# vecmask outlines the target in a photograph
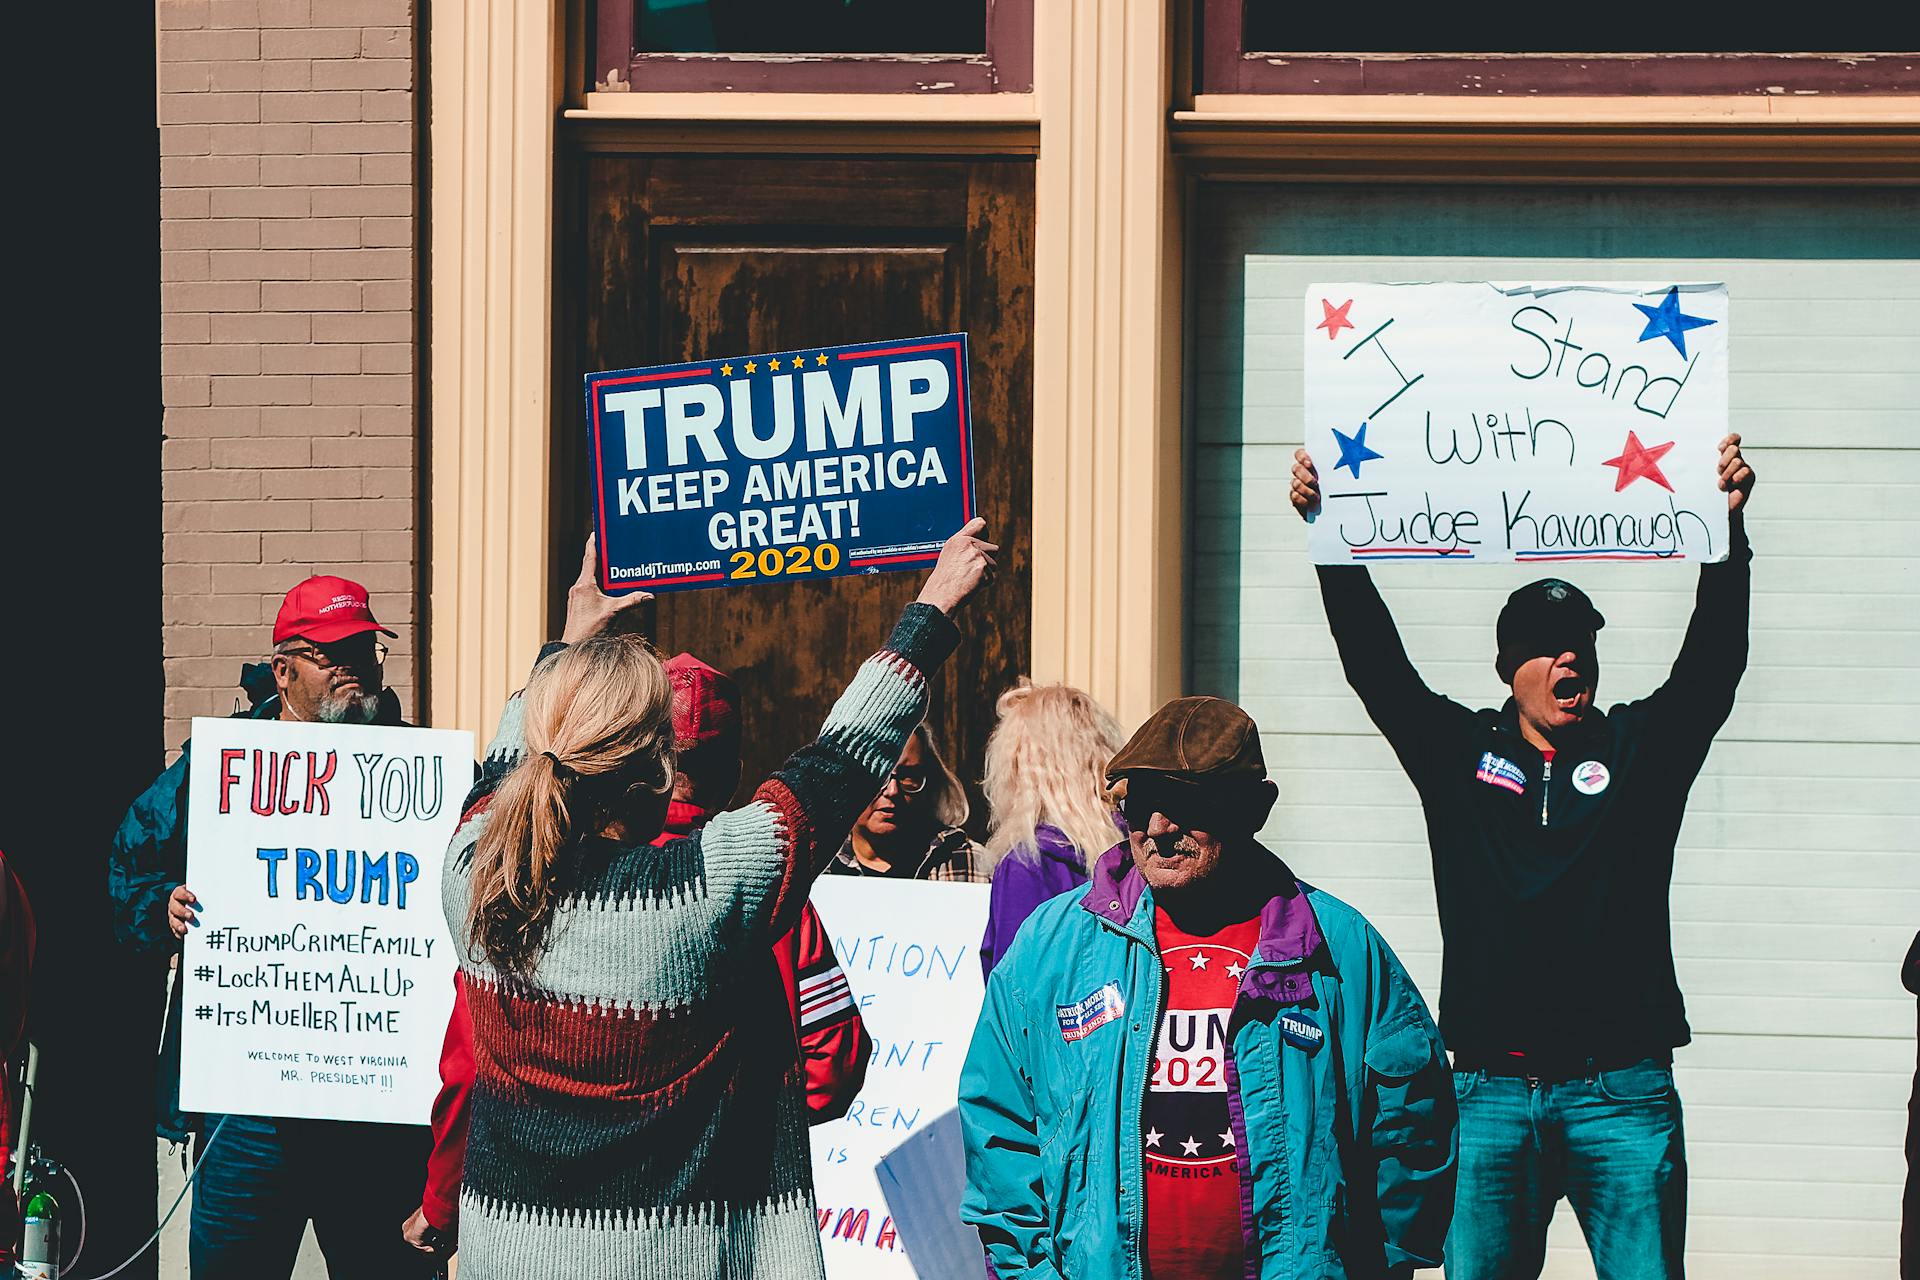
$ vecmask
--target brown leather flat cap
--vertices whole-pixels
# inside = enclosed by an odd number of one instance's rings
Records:
[[[1110,783],[1130,771],[1152,771],[1194,781],[1264,780],[1266,772],[1257,726],[1244,710],[1224,699],[1207,696],[1175,698],[1150,717],[1108,765],[1106,776]]]

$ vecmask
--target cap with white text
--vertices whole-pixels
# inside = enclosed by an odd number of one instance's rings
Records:
[[[378,631],[390,637],[397,635],[379,623],[371,612],[368,591],[359,584],[338,576],[318,575],[302,581],[288,592],[276,617],[272,641],[276,645],[293,638],[303,638],[315,644],[326,645],[369,631]]]

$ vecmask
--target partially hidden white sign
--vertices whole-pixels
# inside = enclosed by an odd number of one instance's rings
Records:
[[[473,776],[472,735],[463,731],[196,718],[190,766],[187,884],[200,900],[200,920],[183,945],[182,1105],[187,1111],[417,1124],[426,1124],[438,1085],[438,1055],[451,1005],[455,959],[442,913],[440,887],[442,859]]]
[[[902,1162],[908,1186],[895,1181],[896,1205],[883,1193],[875,1170],[912,1136],[939,1125],[955,1125],[959,1075],[981,1007],[984,987],[979,952],[989,901],[988,886],[825,877],[811,894],[875,1045],[864,1086],[845,1117],[812,1129],[813,1159],[821,1240],[829,1278],[847,1280],[984,1274],[984,1257],[971,1230],[956,1228],[964,1180],[956,1144],[946,1144],[951,1159]],[[935,1219],[956,1230],[903,1230],[902,1223]]]
[[[1335,283],[1311,285],[1305,294],[1305,442],[1319,475],[1324,507],[1309,529],[1310,558],[1323,565],[1415,560],[1457,563],[1601,561],[1715,562],[1727,557],[1727,499],[1717,486],[1718,444],[1728,431],[1729,300],[1725,285],[1684,283],[1508,284],[1481,282],[1402,284]]]

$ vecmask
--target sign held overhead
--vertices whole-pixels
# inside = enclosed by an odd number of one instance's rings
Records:
[[[763,579],[872,573],[932,564],[943,541],[975,515],[965,334],[950,334],[588,374],[586,404],[602,589],[675,591]]]
[[[1420,559],[1464,563],[1602,560],[1716,562],[1727,557],[1727,504],[1718,484],[1719,442],[1728,432],[1728,294],[1723,284],[1506,284],[1501,283],[1313,284],[1305,294],[1305,441],[1318,471],[1324,505],[1308,530],[1311,558],[1325,565]]]

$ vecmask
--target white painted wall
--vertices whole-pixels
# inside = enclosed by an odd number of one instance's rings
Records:
[[[1235,696],[1256,718],[1282,799],[1266,835],[1301,874],[1354,903],[1380,927],[1433,1001],[1438,995],[1440,940],[1418,800],[1342,678],[1286,487],[1292,452],[1301,439],[1301,293],[1311,281],[1452,279],[1726,280],[1731,292],[1731,415],[1760,477],[1748,526],[1756,554],[1752,656],[1737,706],[1694,790],[1677,857],[1673,898],[1675,950],[1696,1041],[1677,1055],[1692,1169],[1688,1273],[1698,1280],[1882,1280],[1895,1272],[1905,1107],[1915,1065],[1915,1004],[1899,987],[1898,966],[1920,922],[1920,518],[1920,199],[1909,193],[1541,191],[1224,185],[1200,188],[1193,225],[1191,691]],[[1476,705],[1497,705],[1505,694],[1492,671],[1494,617],[1507,592],[1535,575],[1525,567],[1394,565],[1373,569],[1419,670],[1433,688]],[[1683,566],[1578,565],[1602,613],[1603,703],[1642,697],[1664,678],[1689,615],[1697,571]],[[1593,1276],[1577,1226],[1564,1206],[1551,1231],[1550,1278]]]

